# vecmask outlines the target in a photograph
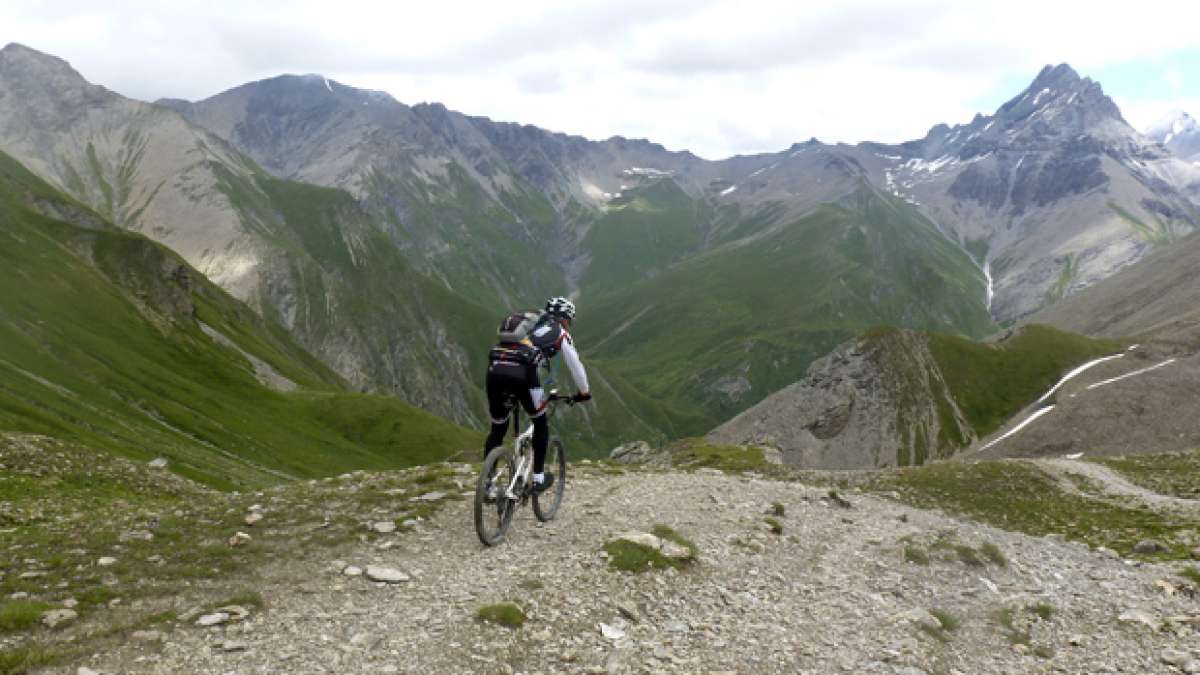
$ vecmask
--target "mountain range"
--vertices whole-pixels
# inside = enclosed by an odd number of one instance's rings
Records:
[[[406,105],[383,93],[357,89],[317,76],[283,76],[247,84],[202,101],[137,102],[87,82],[62,60],[16,44],[0,49],[0,147],[47,182],[115,224],[163,243],[222,288],[280,326],[355,389],[388,393],[466,425],[480,426],[482,360],[495,319],[513,307],[537,305],[550,294],[573,293],[580,302],[579,341],[596,376],[597,405],[566,420],[569,433],[585,450],[600,451],[630,437],[660,438],[702,433],[802,377],[812,362],[870,326],[888,325],[980,338],[1113,273],[1159,248],[1168,248],[1200,224],[1200,169],[1130,127],[1099,85],[1063,65],[1044,69],[1027,89],[989,115],[955,126],[935,125],[924,138],[901,144],[828,145],[812,139],[779,152],[709,161],[645,141],[617,137],[599,141],[465,115],[436,104]]]

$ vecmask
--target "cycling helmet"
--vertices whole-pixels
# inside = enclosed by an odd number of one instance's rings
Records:
[[[559,296],[551,298],[547,301],[545,309],[548,314],[555,317],[571,320],[575,319],[576,308],[573,302],[564,297]]]

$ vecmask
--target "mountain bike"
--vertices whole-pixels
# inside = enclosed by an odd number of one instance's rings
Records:
[[[516,436],[513,448],[501,445],[490,451],[484,461],[477,484],[474,503],[474,521],[479,539],[485,546],[494,546],[503,541],[516,510],[531,500],[535,516],[541,523],[553,519],[562,503],[566,482],[566,460],[564,446],[556,433],[550,433],[546,454],[544,472],[554,475],[553,484],[544,492],[535,492],[532,479],[534,459],[532,439],[533,428],[532,421],[523,432]],[[558,395],[557,390],[551,390],[548,398],[549,408],[545,414],[552,415],[558,403],[576,404],[576,399]],[[514,401],[512,412],[514,434],[518,434],[520,406]]]

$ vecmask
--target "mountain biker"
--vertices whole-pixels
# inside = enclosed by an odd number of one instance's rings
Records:
[[[484,455],[503,443],[514,401],[519,402],[531,419],[533,426],[532,444],[534,451],[533,482],[535,491],[542,492],[553,484],[554,476],[544,474],[544,465],[549,437],[548,423],[545,412],[549,402],[539,380],[538,367],[547,363],[561,352],[579,392],[572,398],[578,402],[591,400],[586,373],[568,331],[576,313],[575,304],[563,297],[553,297],[547,301],[544,311],[525,337],[516,342],[503,340],[490,351],[486,385],[491,423],[491,430],[485,441]],[[500,327],[500,335],[512,335],[527,314],[518,313],[506,317]]]

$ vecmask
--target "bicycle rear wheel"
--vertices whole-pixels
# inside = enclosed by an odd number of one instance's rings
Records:
[[[558,435],[552,435],[548,443],[544,471],[554,476],[554,481],[550,491],[539,493],[534,493],[532,503],[534,513],[538,520],[545,522],[554,518],[561,505],[563,499],[567,477],[567,466],[564,447]]]
[[[493,449],[486,457],[477,483],[474,504],[474,518],[477,534],[481,542],[487,546],[493,546],[503,541],[517,506],[516,502],[507,498],[505,493],[513,478],[516,467],[515,457],[510,449],[504,446],[500,446]],[[488,488],[492,488],[494,500],[489,501]]]

